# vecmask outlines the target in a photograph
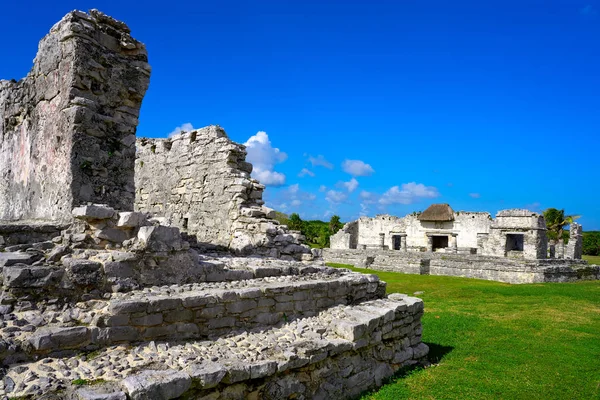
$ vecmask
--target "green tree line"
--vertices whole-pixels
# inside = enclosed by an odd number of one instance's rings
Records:
[[[286,225],[292,230],[300,231],[303,236],[305,236],[305,244],[306,244],[314,248],[320,248],[329,247],[330,243],[330,236],[334,234],[343,227],[343,223],[340,221],[340,217],[336,215],[332,216],[329,222],[317,220],[311,220],[303,221],[298,213],[293,213],[288,216],[282,213],[277,213],[276,219],[282,224]]]

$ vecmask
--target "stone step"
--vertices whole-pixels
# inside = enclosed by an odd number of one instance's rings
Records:
[[[147,288],[143,290],[113,294],[111,300],[93,300],[78,304],[68,315],[47,324],[26,322],[44,317],[31,312],[8,321],[1,331],[4,339],[18,349],[13,355],[5,353],[6,363],[15,361],[15,357],[49,353],[70,349],[91,350],[118,343],[157,340],[215,338],[237,329],[249,329],[261,326],[268,327],[292,318],[313,316],[320,311],[339,304],[354,304],[382,297],[385,293],[385,285],[376,275],[365,275],[339,269],[326,269],[317,273],[264,278],[230,282],[205,283]]]
[[[293,318],[268,329],[262,328],[234,331],[213,341],[190,340],[186,342],[145,342],[135,346],[115,345],[93,353],[62,358],[43,358],[34,362],[10,366],[4,380],[4,394],[14,397],[47,393],[58,390],[76,391],[80,399],[105,398],[125,399],[126,394],[132,399],[172,399],[185,394],[187,398],[229,399],[234,398],[287,398],[295,392],[305,398],[349,398],[378,385],[400,368],[422,361],[429,350],[421,341],[423,304],[420,299],[392,294],[390,298],[370,300],[354,306],[340,305],[322,311],[313,317]],[[72,387],[70,382],[99,383],[79,390]],[[93,397],[112,393],[113,397]]]

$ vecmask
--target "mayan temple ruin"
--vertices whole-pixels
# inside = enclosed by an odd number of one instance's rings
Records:
[[[415,213],[401,218],[388,215],[379,215],[374,218],[363,217],[347,224],[331,238],[331,248],[324,250],[323,256],[326,261],[353,265],[377,270],[426,275],[447,275],[500,281],[510,283],[560,282],[600,279],[600,266],[588,266],[588,262],[582,259],[582,226],[576,223],[571,223],[569,240],[566,246],[560,241],[557,245],[548,243],[545,220],[541,214],[521,209],[501,210],[494,220],[488,212],[456,212],[447,204],[433,204],[421,214]]]
[[[386,284],[374,276],[328,267],[303,244],[301,235],[276,222],[261,198],[264,186],[250,177],[252,165],[245,161],[245,147],[232,142],[221,127],[212,126],[164,139],[136,138],[137,117],[152,74],[145,46],[131,36],[128,26],[96,10],[69,12],[41,41],[31,72],[21,81],[0,81],[0,265],[2,273],[0,300],[0,398],[108,400],[137,399],[341,399],[358,397],[362,392],[379,386],[401,368],[427,363],[428,346],[421,341],[423,306],[421,299],[398,294],[386,296]]]

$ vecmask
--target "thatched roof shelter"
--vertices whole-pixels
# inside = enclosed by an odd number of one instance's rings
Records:
[[[421,221],[433,221],[437,222],[454,221],[454,213],[452,208],[447,204],[433,204],[424,211],[424,212],[419,215],[418,218]]]

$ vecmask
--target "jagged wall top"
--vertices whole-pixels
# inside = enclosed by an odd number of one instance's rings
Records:
[[[124,24],[96,10],[91,10],[88,14],[73,10],[51,28],[50,33],[41,40],[32,71],[21,81],[0,81],[0,220],[37,219],[69,219],[72,207],[89,201],[108,204],[123,210],[133,209],[134,190],[135,134],[141,102],[148,87],[150,73],[145,46],[131,37],[129,28]]]

